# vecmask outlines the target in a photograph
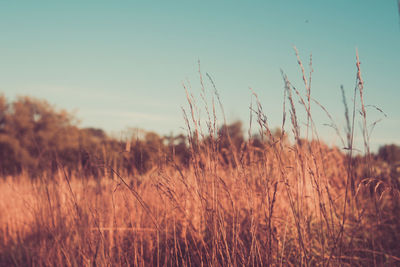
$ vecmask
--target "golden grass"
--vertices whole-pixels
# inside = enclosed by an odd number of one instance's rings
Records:
[[[240,148],[235,147],[229,136],[230,148],[219,153],[214,98],[211,108],[206,107],[209,140],[202,132],[196,104],[188,92],[191,119],[185,117],[193,160],[188,168],[181,168],[171,159],[169,163],[140,177],[124,177],[108,166],[109,177],[80,179],[61,174],[33,180],[26,175],[6,178],[0,181],[0,265],[5,266],[273,266],[372,266],[400,264],[400,246],[397,241],[400,237],[400,207],[398,192],[391,182],[381,178],[368,157],[366,164],[352,159],[352,141],[348,144],[350,151],[347,155],[320,142],[311,115],[311,77],[306,80],[304,68],[301,64],[306,93],[305,101],[284,75],[294,141],[293,145],[286,140],[284,122],[281,136],[274,136],[269,128],[261,106],[257,99],[256,108],[252,109],[266,142],[262,148],[253,146],[251,141]],[[295,104],[296,95],[307,114],[307,139],[301,139]],[[204,85],[201,74],[202,98],[206,103]],[[365,109],[361,120],[366,120]]]
[[[369,194],[363,194],[360,188],[357,197],[350,199],[346,209],[348,214],[342,229],[346,168],[345,156],[336,149],[330,149],[324,145],[313,143],[307,148],[302,148],[302,163],[300,163],[292,146],[280,151],[281,164],[271,150],[265,151],[263,160],[243,162],[240,167],[214,166],[210,160],[199,170],[191,169],[178,171],[170,166],[141,178],[140,184],[135,177],[114,179],[109,178],[80,180],[75,178],[51,177],[46,180],[33,181],[28,177],[9,177],[0,183],[0,238],[0,259],[3,266],[13,265],[58,266],[90,266],[94,264],[103,266],[194,265],[333,265],[368,265],[397,262],[399,254],[382,242],[389,242],[394,237],[379,236],[378,230],[388,235],[397,226],[392,220],[399,215],[392,214],[398,207],[398,200],[387,193],[378,201],[380,214],[376,213]],[[342,231],[343,241],[338,243]]]

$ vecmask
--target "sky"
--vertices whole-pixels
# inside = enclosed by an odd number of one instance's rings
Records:
[[[200,105],[199,60],[208,95],[212,94],[212,88],[204,73],[210,73],[218,89],[228,122],[242,120],[248,129],[251,88],[258,95],[271,127],[280,126],[282,121],[283,87],[281,69],[302,94],[305,90],[293,46],[297,47],[307,73],[311,54],[313,71],[311,93],[329,112],[341,131],[344,125],[344,112],[340,90],[342,84],[350,101],[354,91],[356,72],[355,55],[358,48],[365,87],[364,94],[366,105],[375,105],[384,111],[387,117],[368,106],[367,115],[370,123],[382,118],[371,134],[371,147],[375,149],[386,143],[400,144],[400,111],[398,107],[400,99],[400,19],[396,0],[276,1],[97,1],[0,1],[0,91],[10,100],[22,94],[44,99],[58,108],[70,111],[80,120],[80,126],[104,128],[110,134],[117,135],[129,127],[136,127],[164,134],[184,132],[186,128],[181,107],[188,108],[183,84],[189,86]],[[327,126],[331,121],[317,105],[312,105],[312,112],[321,137],[329,144],[337,144],[338,138],[332,128]],[[301,125],[306,124],[306,116],[299,111]],[[362,141],[359,133],[356,140]]]

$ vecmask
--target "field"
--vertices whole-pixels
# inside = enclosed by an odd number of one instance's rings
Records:
[[[363,99],[363,84],[359,63],[355,95],[359,101],[349,110],[345,101],[348,126],[345,140],[346,150],[327,146],[320,140],[312,118],[310,88],[301,63],[306,92],[304,96],[284,77],[286,97],[284,103],[288,111],[287,118],[279,132],[270,129],[260,103],[254,93],[253,122],[259,129],[261,139],[251,139],[238,147],[228,133],[224,149],[220,149],[221,141],[218,137],[214,102],[204,107],[208,119],[201,121],[197,114],[198,105],[188,91],[189,109],[185,112],[191,156],[189,166],[183,166],[171,157],[142,174],[130,175],[107,163],[98,166],[102,171],[102,177],[88,176],[83,178],[76,172],[69,172],[62,168],[32,179],[27,173],[4,177],[0,182],[0,262],[2,266],[276,266],[392,266],[400,264],[400,206],[397,181],[388,178],[387,167],[379,165],[372,157],[369,150],[367,120]],[[365,153],[362,157],[353,152],[354,119],[359,119],[364,127]],[[301,130],[296,104],[299,100],[308,124]],[[358,105],[361,116],[355,116]],[[220,97],[215,92],[215,103]]]

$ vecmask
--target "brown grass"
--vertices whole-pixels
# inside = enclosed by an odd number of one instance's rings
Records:
[[[400,237],[398,192],[391,182],[381,179],[370,161],[358,163],[352,156],[354,122],[347,135],[349,153],[345,154],[337,148],[330,148],[320,141],[311,114],[311,77],[306,78],[306,73],[296,50],[305,86],[305,99],[284,74],[285,94],[284,107],[288,101],[293,144],[286,140],[286,107],[280,136],[273,135],[261,106],[254,92],[256,107],[251,111],[259,125],[259,133],[267,140],[262,148],[253,146],[251,139],[245,146],[237,148],[229,137],[230,149],[225,153],[232,156],[227,163],[218,151],[217,115],[214,100],[208,108],[205,85],[200,71],[202,97],[208,119],[204,122],[199,117],[199,108],[188,88],[187,93],[191,116],[185,116],[191,149],[193,153],[191,165],[186,170],[172,162],[140,177],[121,177],[116,170],[109,167],[110,177],[81,179],[65,176],[61,170],[58,176],[33,180],[26,176],[5,178],[0,183],[0,265],[6,266],[248,266],[375,266],[400,264],[400,246],[397,241]],[[307,114],[306,137],[302,136],[296,111],[297,101]],[[358,64],[356,92],[360,92],[362,112],[361,120],[366,127],[366,114],[364,106],[360,65]],[[207,74],[215,92],[216,100],[221,104],[215,85]],[[367,157],[370,153],[367,140],[365,141]],[[367,128],[363,136],[368,139]],[[349,123],[355,117],[346,119]]]

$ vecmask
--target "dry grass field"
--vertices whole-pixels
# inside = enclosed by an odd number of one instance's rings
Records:
[[[400,205],[397,185],[394,181],[382,178],[383,169],[375,166],[370,157],[367,143],[364,157],[356,158],[352,150],[354,127],[352,109],[346,112],[349,125],[346,142],[348,148],[345,152],[335,147],[329,147],[320,141],[312,118],[310,84],[303,71],[306,91],[303,98],[285,76],[287,120],[279,135],[274,135],[268,125],[260,103],[253,104],[254,124],[258,124],[260,135],[266,139],[263,147],[253,145],[251,140],[241,147],[236,147],[232,141],[225,153],[219,153],[214,104],[205,108],[208,118],[203,121],[196,115],[197,105],[189,92],[189,109],[185,114],[192,157],[188,168],[176,165],[173,158],[143,175],[127,176],[110,166],[103,165],[107,175],[100,178],[93,177],[79,178],[60,169],[58,174],[46,175],[33,179],[24,174],[19,177],[6,177],[0,181],[0,262],[2,266],[394,266],[400,264]],[[361,122],[366,125],[366,114],[363,102],[363,82],[358,68],[356,95],[359,100],[353,110],[361,109]],[[300,129],[296,107],[298,100],[307,115],[307,125]],[[286,138],[285,128],[291,128],[292,141]],[[207,126],[207,134],[203,134],[201,123]]]

